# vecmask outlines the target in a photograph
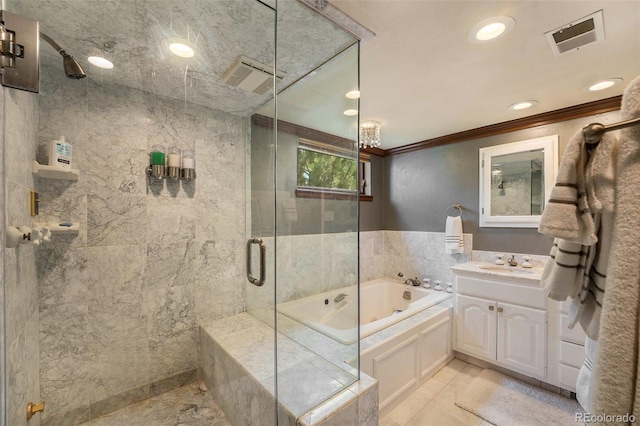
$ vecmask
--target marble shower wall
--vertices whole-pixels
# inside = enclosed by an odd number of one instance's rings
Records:
[[[449,268],[456,264],[471,261],[473,239],[471,234],[464,234],[464,254],[445,254],[445,234],[434,232],[382,231],[369,231],[360,233],[361,243],[361,282],[383,277],[396,278],[399,271],[406,277],[430,278],[434,280],[441,280],[444,286],[447,282],[452,282],[454,277]]]
[[[40,401],[39,376],[39,318],[36,267],[36,257],[33,245],[26,244],[10,249],[4,249],[3,263],[4,271],[4,305],[7,388],[6,410],[7,416],[7,425],[27,425],[25,413],[28,402],[36,402]],[[4,195],[3,211],[6,226],[31,226],[32,220],[29,211],[29,193],[34,187],[34,179],[31,173],[31,162],[36,153],[38,120],[37,112],[38,98],[36,94],[8,88],[0,88],[4,125],[3,137],[4,141],[3,189]],[[39,424],[39,417],[35,416],[29,424]]]
[[[47,403],[45,423],[76,423],[99,413],[104,406],[132,396],[140,399],[148,384],[197,367],[197,323],[238,313],[244,309],[245,151],[245,122],[241,117],[114,84],[107,76],[71,82],[58,70],[43,70],[41,81],[38,161],[45,162],[48,142],[63,135],[73,147],[73,166],[81,171],[78,182],[38,180],[42,218],[81,222],[78,235],[55,235],[52,243],[39,249],[36,255],[39,286],[41,392]],[[195,149],[197,177],[192,183],[161,181],[147,186],[148,151],[153,144]]]

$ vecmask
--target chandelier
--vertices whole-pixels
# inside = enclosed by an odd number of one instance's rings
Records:
[[[380,144],[380,123],[376,121],[366,121],[361,123],[359,130],[359,143],[361,149],[372,147],[378,147]]]

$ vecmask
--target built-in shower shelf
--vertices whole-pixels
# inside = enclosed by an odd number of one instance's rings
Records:
[[[79,222],[72,222],[70,226],[61,226],[59,222],[51,223],[53,222],[44,222],[38,223],[34,222],[32,227],[38,227],[42,228],[44,227],[48,228],[52,234],[74,234],[79,232],[80,226]]]
[[[59,167],[55,166],[43,165],[34,160],[32,163],[32,173],[36,176],[43,178],[51,179],[66,180],[78,180],[80,173],[78,169],[66,169]]]

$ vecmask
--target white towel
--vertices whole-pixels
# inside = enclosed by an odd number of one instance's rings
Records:
[[[556,237],[550,255],[551,261],[546,264],[541,283],[548,297],[562,302],[569,296],[572,300],[569,312],[569,328],[579,323],[592,340],[598,339],[601,312],[604,295],[611,240],[613,232],[615,166],[618,139],[611,133],[605,134],[597,147],[589,152],[582,138],[581,132],[577,132],[571,140],[562,160],[557,182],[551,194],[549,204],[542,217],[539,229],[544,234]]]
[[[540,233],[574,243],[590,246],[594,244],[597,240],[590,208],[586,197],[585,178],[585,170],[589,155],[584,142],[581,131],[577,131],[569,142],[562,157],[555,184],[550,194],[549,199],[542,215],[538,229]]]
[[[459,216],[454,217],[448,216],[446,221],[445,236],[445,252],[448,254],[462,254],[464,251],[463,230],[461,217]]]
[[[638,355],[640,351],[640,253],[640,196],[640,125],[620,130],[616,172],[614,232],[608,266],[608,277],[601,315],[598,346],[593,373],[594,381],[592,390],[591,407],[594,414],[606,413],[611,416],[629,414],[640,416],[640,370]],[[640,77],[637,77],[625,90],[622,100],[621,121],[640,117]]]

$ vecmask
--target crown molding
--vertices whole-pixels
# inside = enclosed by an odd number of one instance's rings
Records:
[[[383,154],[367,151],[373,154],[384,156],[395,155],[429,148],[461,142],[525,129],[589,116],[617,110],[621,108],[622,95],[573,106],[509,121],[495,124],[447,135],[389,149],[379,149]]]

